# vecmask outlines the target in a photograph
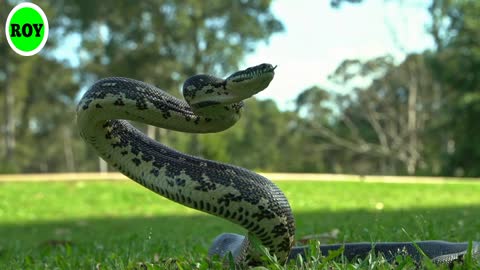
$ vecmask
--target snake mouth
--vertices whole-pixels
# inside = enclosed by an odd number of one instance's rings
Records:
[[[244,70],[238,71],[226,78],[227,81],[235,82],[236,83],[248,80],[252,80],[263,76],[272,74],[273,76],[274,71],[277,67],[277,65],[274,66],[270,64],[264,63],[256,66],[250,67]]]

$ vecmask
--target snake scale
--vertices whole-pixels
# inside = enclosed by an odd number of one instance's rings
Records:
[[[249,238],[254,237],[282,262],[306,254],[307,247],[294,247],[295,223],[289,203],[280,189],[268,179],[246,169],[181,153],[148,137],[130,124],[127,120],[140,122],[172,130],[193,133],[209,133],[222,131],[237,123],[243,109],[243,100],[248,98],[265,89],[273,79],[275,67],[269,64],[262,64],[233,73],[225,79],[207,75],[195,75],[187,79],[183,86],[184,102],[149,84],[128,78],[115,77],[98,80],[87,90],[77,106],[77,123],[81,137],[96,150],[99,155],[111,165],[136,182],[164,197],[189,207],[224,218],[245,228],[249,232],[247,237],[234,234],[223,234],[216,238],[209,252],[210,256],[232,254],[236,263],[255,262],[256,258]],[[421,259],[420,253],[412,243],[390,243],[349,243],[341,245],[321,245],[320,250],[323,255],[329,251],[343,246],[346,258],[365,256],[372,250],[393,256],[400,251],[407,252],[417,259]],[[427,255],[435,261],[449,263],[462,257],[467,248],[467,243],[453,243],[438,241],[426,241],[417,243]],[[474,252],[479,252],[478,243],[474,243]]]

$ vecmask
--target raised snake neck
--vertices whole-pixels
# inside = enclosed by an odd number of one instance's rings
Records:
[[[207,75],[196,75],[187,80],[184,86],[184,96],[192,105],[178,99],[155,87],[146,83],[126,78],[109,78],[98,81],[88,89],[80,101],[77,110],[77,121],[82,138],[92,146],[103,159],[133,180],[153,191],[175,202],[224,218],[242,226],[282,262],[308,253],[306,247],[293,247],[295,224],[289,204],[283,193],[270,180],[243,168],[191,156],[177,151],[149,138],[125,120],[132,120],[169,129],[193,133],[205,133],[222,131],[235,124],[239,118],[243,105],[241,100],[265,88],[273,77],[274,66],[263,64],[233,74],[225,80]],[[425,241],[414,243],[409,242],[363,243],[353,243],[320,246],[320,254],[327,255],[329,251],[343,247],[346,258],[365,257],[372,251],[383,253],[390,260],[394,260],[397,253],[404,250],[419,262],[425,254],[434,262],[450,264],[454,261],[461,260],[467,251],[468,243],[452,243],[440,241]],[[236,262],[243,262],[251,253],[251,246],[247,237],[233,234],[221,234],[214,242],[208,254],[223,256],[231,252]],[[255,85],[257,89],[251,93],[242,94],[243,89],[235,89],[237,84],[246,86]],[[262,76],[264,71],[271,72],[271,78],[252,84],[248,82]],[[480,257],[480,242],[473,242],[472,254]],[[230,91],[240,96],[232,99]],[[418,251],[419,246],[424,252]]]
[[[149,189],[169,199],[189,207],[227,219],[243,227],[282,261],[286,260],[293,244],[295,227],[291,210],[288,202],[284,195],[270,180],[243,168],[188,155],[177,151],[149,138],[125,120],[132,120],[173,130],[194,133],[219,132],[231,126],[239,119],[243,104],[239,102],[227,104],[217,101],[202,100],[194,105],[198,107],[216,106],[221,111],[218,116],[208,111],[206,117],[193,112],[190,105],[149,84],[131,79],[114,77],[100,80],[90,87],[81,99],[77,108],[77,120],[81,137],[94,148],[101,157],[128,177]],[[221,79],[210,76],[192,77],[184,87],[184,94],[187,100],[197,98],[198,93],[219,91],[219,96],[228,95],[229,88],[245,80],[245,74],[234,74],[232,79],[227,84]],[[248,239],[245,240],[236,256],[235,261],[243,261],[250,249]],[[258,66],[247,70],[253,76],[262,73],[262,67]]]

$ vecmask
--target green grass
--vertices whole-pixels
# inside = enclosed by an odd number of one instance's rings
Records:
[[[164,199],[132,182],[120,181],[116,182],[94,182],[0,183],[0,269],[181,269],[203,269],[216,268],[205,259],[206,250],[214,237],[223,232],[245,233],[240,228],[220,219],[182,206]],[[394,184],[339,182],[281,182],[277,183],[288,197],[295,215],[298,239],[306,235],[328,232],[337,229],[341,232],[332,242],[355,242],[402,241],[436,239],[452,241],[480,240],[480,182],[464,182],[453,184]],[[414,266],[411,261],[402,259],[397,266],[390,265],[373,253],[371,258],[347,263],[340,258],[330,258],[310,259],[306,268],[292,265],[288,268],[309,269],[409,269]],[[284,269],[279,265],[266,258],[266,265],[273,269]],[[219,270],[222,264],[218,262],[216,266]],[[397,268],[404,263],[404,268]]]

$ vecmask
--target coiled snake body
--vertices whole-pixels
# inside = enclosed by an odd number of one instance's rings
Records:
[[[288,202],[283,193],[269,180],[246,169],[188,155],[165,146],[151,139],[135,128],[127,120],[132,120],[168,129],[192,133],[206,133],[223,131],[237,122],[243,108],[243,100],[250,97],[266,88],[274,76],[275,67],[269,64],[263,64],[234,73],[225,80],[208,75],[194,75],[184,82],[183,92],[186,102],[178,99],[149,84],[131,79],[114,77],[99,80],[84,94],[77,108],[77,121],[81,137],[94,148],[101,157],[128,177],[160,195],[184,205],[227,219],[243,227],[282,262],[288,259],[305,253],[305,247],[293,248],[295,229],[294,219]],[[251,245],[247,237],[231,234],[223,234],[214,241],[209,253],[223,256],[231,252],[236,262],[241,262],[251,255]],[[460,244],[436,242],[424,242],[428,254],[431,258],[453,254],[450,261],[466,250],[466,244]],[[370,243],[345,244],[345,254],[350,257],[368,253],[372,248]],[[375,245],[376,250],[386,253],[393,253],[400,249],[411,248],[412,243],[385,243]],[[322,246],[323,254],[340,245]]]

